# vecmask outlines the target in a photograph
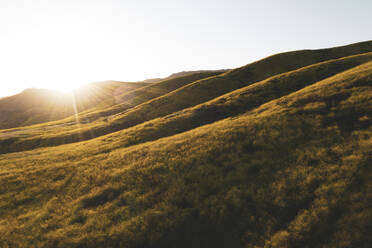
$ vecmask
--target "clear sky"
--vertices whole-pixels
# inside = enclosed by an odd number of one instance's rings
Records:
[[[31,87],[67,90],[90,82],[107,80],[135,81],[149,78],[164,77],[174,72],[188,70],[234,68],[275,53],[308,48],[312,49],[336,46],[372,39],[372,0],[366,0],[192,0],[0,0],[0,96],[10,95]]]

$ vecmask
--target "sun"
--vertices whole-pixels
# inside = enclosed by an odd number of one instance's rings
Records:
[[[84,86],[85,84],[86,83],[71,82],[69,83],[58,83],[51,85],[50,89],[56,90],[62,93],[66,94],[71,93],[76,90]]]

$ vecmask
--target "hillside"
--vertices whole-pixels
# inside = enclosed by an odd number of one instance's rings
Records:
[[[127,83],[123,82],[107,81],[108,82],[94,83],[90,84],[81,89],[74,91],[73,94],[66,94],[55,91],[43,89],[27,89],[16,95],[3,98],[0,99],[0,129],[11,128],[52,121],[64,118],[75,114],[76,111],[79,112],[95,107],[109,98],[115,99],[115,96],[120,93],[129,91],[148,85],[145,83]]]
[[[246,112],[270,100],[283,96],[343,71],[366,62],[372,60],[372,53],[352,56],[320,63],[301,68],[293,71],[277,75],[252,85],[247,86],[202,104],[173,113],[164,117],[155,119],[140,125],[130,128],[124,129],[126,139],[118,139],[120,146],[124,146],[136,144],[183,132],[224,118]],[[34,147],[49,146],[73,142],[73,134],[68,133],[70,126],[63,126],[59,125],[49,125],[50,130],[56,130],[49,134],[45,134],[48,129],[44,126],[36,128],[31,128],[32,132],[30,136],[24,135],[30,130],[16,130],[12,132],[0,132],[3,138],[0,144],[6,144],[0,149],[0,153],[33,149]],[[99,132],[92,127],[92,123],[87,123],[88,131],[99,137]],[[81,130],[79,138],[83,139],[84,134]],[[132,92],[142,91],[146,87]],[[62,129],[57,133],[56,128]]]
[[[56,122],[60,125],[68,125],[76,120],[75,115],[77,111],[81,122],[90,122],[125,111],[139,104],[167,93],[194,81],[222,73],[224,71],[219,70],[217,71],[202,71],[193,73],[189,72],[182,76],[183,73],[177,73],[168,77],[170,79],[161,80],[156,83],[141,82],[131,83],[112,81],[93,83],[73,92],[73,94],[65,94],[55,91],[43,89],[28,89],[17,95],[0,99],[0,129],[6,129],[59,120],[62,120]]]
[[[202,76],[195,74],[185,76],[184,80],[164,81],[137,89],[118,97],[129,102],[122,106],[123,111],[110,116],[109,110],[119,105],[104,105],[90,112],[84,112],[82,116],[106,113],[106,117],[83,123],[70,119],[14,129],[0,131],[0,187],[0,247],[236,247],[320,247],[324,248],[369,247],[372,242],[370,234],[372,219],[371,205],[372,195],[372,41],[337,48],[297,51],[272,56],[246,66],[217,75]],[[147,98],[147,92],[156,92]]]
[[[114,97],[116,103],[111,103],[105,102],[106,107],[102,108],[97,108],[93,111],[87,111],[79,115],[79,119],[83,122],[91,122],[98,119],[102,117],[106,117],[122,113],[136,106],[155,98],[159,97],[193,82],[202,79],[218,75],[224,72],[217,69],[217,71],[206,71],[191,73],[186,73],[186,75],[181,75],[182,73],[173,74],[166,79],[160,81],[155,83],[152,83],[134,90],[125,92]]]
[[[237,69],[232,70],[218,75],[200,79],[190,83],[191,80],[186,82],[183,87],[175,87],[166,94],[161,95],[156,98],[146,98],[144,93],[141,93],[140,99],[149,99],[150,101],[144,102],[138,105],[132,105],[128,101],[126,105],[115,106],[103,111],[101,110],[97,116],[106,116],[110,114],[116,114],[110,117],[102,119],[92,118],[93,121],[84,122],[84,116],[79,117],[82,121],[76,120],[72,117],[69,121],[58,126],[58,131],[45,135],[45,127],[29,135],[27,131],[23,132],[20,136],[18,129],[13,136],[7,131],[7,135],[0,135],[0,144],[7,144],[6,148],[3,147],[0,151],[15,151],[28,150],[28,147],[41,146],[52,146],[84,140],[93,138],[131,127],[152,119],[168,115],[186,108],[195,106],[199,104],[213,99],[221,95],[252,84],[258,81],[266,79],[272,76],[309,65],[332,59],[336,59],[355,54],[365,53],[372,50],[372,42],[369,41],[335,48],[316,50],[305,50],[285,53],[272,56]],[[164,88],[169,88],[175,81],[170,81]],[[136,94],[129,93],[128,99],[132,99]],[[339,68],[335,68],[335,72],[339,72]],[[53,130],[57,130],[52,125]]]

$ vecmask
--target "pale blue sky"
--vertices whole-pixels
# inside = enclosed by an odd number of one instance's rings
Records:
[[[302,49],[312,49],[337,46],[372,39],[372,0],[315,0],[311,1],[277,0],[244,1],[238,0],[114,0],[0,0],[0,96],[9,95],[30,87],[39,87],[61,89],[68,89],[90,82],[108,80],[136,81],[148,78],[163,77],[175,72],[188,70],[234,68],[278,52]]]

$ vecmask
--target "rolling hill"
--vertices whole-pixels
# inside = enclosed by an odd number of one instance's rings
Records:
[[[316,50],[303,50],[278,54],[230,71],[212,76],[210,72],[199,74],[181,77],[181,84],[178,78],[160,83],[161,87],[157,86],[150,86],[145,90],[138,89],[132,93],[126,94],[120,99],[127,99],[126,104],[116,105],[88,115],[93,115],[93,118],[86,118],[82,115],[77,119],[73,117],[62,123],[57,124],[43,126],[32,130],[31,135],[28,130],[24,131],[15,130],[14,136],[6,130],[6,134],[0,133],[0,144],[6,144],[0,151],[22,151],[37,146],[54,146],[89,139],[131,127],[149,120],[167,115],[210,100],[224,94],[265,79],[275,75],[316,63],[329,60],[372,51],[372,42],[368,41],[340,47]],[[148,97],[149,92],[154,92],[154,88],[159,92],[158,87],[163,89],[156,95],[152,94]],[[51,127],[55,132],[45,134]],[[133,99],[140,99],[136,104],[132,104]],[[105,118],[96,118],[109,115],[115,115]],[[164,91],[164,88],[169,88],[170,92]],[[143,99],[150,100],[143,103]],[[141,92],[137,98],[137,92]]]
[[[118,95],[121,105],[104,102],[92,111],[84,111],[80,115],[53,122],[4,130],[0,131],[0,247],[262,247],[369,247],[372,242],[370,234],[372,217],[372,45],[370,41],[329,49],[296,51],[275,55],[233,70],[213,75],[192,74],[159,82]]]
[[[94,107],[100,104],[109,98],[113,98],[120,93],[133,90],[148,85],[145,83],[131,83],[111,81],[105,82],[93,83],[86,86],[81,89],[75,91],[71,94],[65,94],[57,91],[42,89],[27,89],[16,95],[7,97],[0,99],[0,129],[11,128],[52,121],[64,118]]]
[[[0,99],[0,129],[7,129],[60,120],[70,116],[63,123],[76,120],[74,116],[77,112],[82,122],[89,122],[104,117],[113,115],[124,111],[139,104],[167,93],[196,80],[220,74],[227,70],[206,71],[195,71],[175,73],[164,79],[154,80],[139,82],[127,82],[109,81],[93,83],[87,85],[69,94],[64,94],[57,91],[42,89],[27,89],[16,95]]]

